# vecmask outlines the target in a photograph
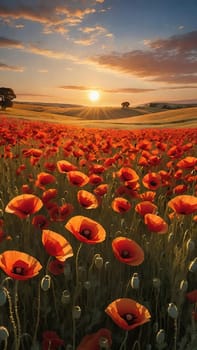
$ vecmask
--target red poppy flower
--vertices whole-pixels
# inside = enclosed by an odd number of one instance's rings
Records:
[[[151,191],[148,191],[144,192],[139,195],[142,201],[146,201],[153,202],[155,198],[156,194],[155,192]]]
[[[45,186],[49,184],[54,183],[56,180],[54,176],[50,174],[45,172],[42,172],[37,175],[37,179],[35,183],[35,186],[39,187],[41,189],[45,190]]]
[[[55,331],[45,331],[42,336],[43,336],[42,345],[42,350],[57,350],[61,347],[60,346],[64,345],[64,340],[63,340],[59,337]]]
[[[128,167],[122,167],[117,173],[117,175],[120,179],[122,181],[129,181],[138,182],[139,178],[139,177],[136,172],[132,169]]]
[[[70,171],[74,171],[78,168],[77,167],[68,161],[65,160],[61,160],[57,162],[57,168],[60,173],[66,173]]]
[[[196,289],[192,291],[187,293],[186,295],[186,299],[187,298],[189,302],[193,303],[197,303],[197,289]]]
[[[56,257],[56,259],[61,260],[59,261],[64,261],[68,258],[73,256],[73,251],[71,246],[67,240],[61,235],[53,231],[49,230],[43,230],[42,233],[42,242],[45,248],[45,249],[49,255]]]
[[[44,215],[35,215],[32,220],[32,224],[33,224],[35,228],[39,229],[43,229],[48,227],[49,225],[49,223],[47,219]]]
[[[112,205],[112,208],[115,212],[122,213],[129,211],[131,209],[131,205],[129,201],[126,199],[122,197],[116,197],[112,202],[111,207]]]
[[[180,160],[177,164],[178,167],[182,169],[187,169],[194,168],[197,164],[197,159],[196,157],[188,156],[186,157],[185,158]]]
[[[99,175],[95,174],[91,174],[89,177],[89,183],[93,185],[97,185],[101,183],[102,181],[103,183],[103,178]]]
[[[104,241],[106,236],[106,232],[104,228],[97,222],[87,217],[83,216],[74,216],[69,220],[65,226],[65,228],[69,231],[80,241],[85,243],[92,244],[99,243]]]
[[[28,184],[24,184],[21,186],[21,190],[23,194],[32,194],[33,192],[33,191]]]
[[[5,212],[14,214],[21,218],[25,218],[29,216],[30,214],[34,214],[36,212],[40,210],[43,205],[43,202],[37,196],[30,194],[23,194],[13,198],[7,205],[5,209]]]
[[[72,204],[68,203],[66,203],[61,206],[56,205],[56,203],[52,203],[54,204],[50,207],[51,206],[47,206],[48,210],[49,210],[50,220],[53,221],[57,222],[61,222],[65,221],[66,218],[73,212],[74,208]]]
[[[140,265],[144,260],[144,253],[141,247],[134,241],[125,237],[118,237],[112,240],[112,247],[115,257],[120,261],[129,265],[134,266]]]
[[[161,185],[161,176],[158,174],[154,172],[149,172],[151,173],[148,173],[143,177],[142,182],[144,186],[145,187],[151,190],[155,190],[158,189]]]
[[[178,194],[176,195],[180,195],[186,192],[187,190],[187,185],[183,184],[182,184],[175,186],[173,189],[173,193]]]
[[[98,201],[95,195],[90,192],[84,190],[80,190],[79,192],[78,190],[77,197],[78,201],[84,208],[89,209],[94,209],[98,207]]]
[[[176,213],[178,214],[185,215],[191,214],[197,211],[197,197],[190,195],[180,195],[175,197],[168,202],[168,206]]]
[[[96,195],[101,196],[105,195],[107,193],[109,186],[108,184],[101,184],[97,186],[93,191]]]
[[[75,185],[81,187],[86,185],[89,181],[89,177],[85,174],[79,171],[69,171],[67,174],[68,179],[70,183],[70,184]]]
[[[135,205],[135,211],[142,216],[143,216],[149,213],[151,214],[155,214],[158,208],[157,205],[156,205],[151,202],[147,201],[143,201]]]
[[[94,333],[86,335],[82,340],[79,345],[78,344],[77,350],[98,350],[100,349],[99,340],[103,338],[107,339],[108,343],[108,346],[111,347],[112,343],[111,335],[111,331],[105,328],[103,328]]]
[[[64,273],[65,263],[65,261],[61,261],[55,258],[55,259],[49,262],[48,267],[49,272],[50,272],[54,275],[59,275],[63,273]]]
[[[13,250],[9,250],[4,252],[0,255],[0,268],[10,277],[17,280],[26,280],[36,276],[38,274],[42,267],[39,261],[33,257],[25,253],[19,251]]]
[[[139,303],[132,299],[126,298],[121,298],[114,301],[110,304],[108,306],[105,310],[105,311],[119,327],[125,330],[131,330],[145,323],[150,321],[151,316],[147,308]]]
[[[147,226],[150,231],[160,233],[158,234],[163,234],[167,233],[168,229],[168,225],[164,220],[164,219],[159,216],[154,214],[151,214],[147,213],[149,214],[145,214],[144,218],[144,222]]]
[[[56,197],[57,193],[57,189],[52,188],[50,189],[49,189],[43,192],[42,196],[42,200],[44,204],[52,199]]]

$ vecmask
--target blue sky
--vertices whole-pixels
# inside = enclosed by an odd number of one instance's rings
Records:
[[[17,96],[17,101],[32,101],[88,104],[92,104],[88,97],[89,90],[96,89],[100,94],[100,100],[93,103],[107,106],[120,104],[125,99],[134,105],[154,100],[183,100],[196,99],[197,85],[197,30],[196,26],[197,8],[196,0],[68,0],[0,0],[0,86],[12,87]]]

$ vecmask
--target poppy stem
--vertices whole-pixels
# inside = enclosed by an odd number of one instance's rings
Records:
[[[40,296],[40,282],[39,280],[38,287],[38,298],[37,313],[36,322],[35,329],[33,337],[33,345],[36,341],[37,333],[39,325],[40,319],[40,307],[41,303]]]
[[[76,274],[76,288],[78,288],[79,278],[79,271],[78,266],[79,258],[79,254],[82,247],[82,243],[80,243],[80,244],[77,251],[76,256],[75,262]]]
[[[15,283],[14,300],[14,307],[15,313],[17,324],[18,329],[17,342],[17,347],[15,348],[19,349],[20,347],[21,330],[20,320],[18,310],[18,280],[16,280]]]
[[[16,323],[14,318],[13,307],[11,297],[9,292],[6,287],[5,289],[7,296],[9,308],[9,316],[11,324],[12,324],[14,335],[15,350],[18,350],[17,332],[17,330]]]
[[[128,335],[128,331],[126,331],[125,334],[125,336],[120,346],[119,350],[126,350],[126,346]]]

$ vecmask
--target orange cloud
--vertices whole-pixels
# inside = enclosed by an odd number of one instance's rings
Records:
[[[156,89],[142,88],[122,88],[110,89],[106,89],[95,87],[80,86],[76,85],[64,85],[66,86],[61,86],[59,87],[68,90],[78,90],[82,91],[97,90],[108,93],[139,93],[153,91]]]
[[[0,47],[9,48],[24,48],[24,47],[21,41],[11,39],[4,37],[0,37]]]
[[[6,64],[0,62],[0,70],[5,71],[10,71],[23,72],[24,70],[24,68],[19,66],[15,66]]]
[[[101,66],[143,78],[147,78],[152,81],[155,81],[180,84],[187,83],[195,83],[197,78],[196,72],[197,72],[196,50],[197,34],[197,30],[189,33],[173,36],[167,39],[160,39],[153,41],[146,41],[146,45],[149,45],[149,50],[135,50],[121,53],[115,52],[112,53],[99,55],[92,58],[93,62]]]

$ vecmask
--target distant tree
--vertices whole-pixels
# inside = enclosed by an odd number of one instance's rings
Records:
[[[127,109],[129,107],[130,103],[127,101],[121,103],[122,109]]]
[[[8,107],[12,107],[13,103],[12,100],[17,97],[16,96],[14,92],[11,88],[1,87],[0,88],[0,103],[1,109],[5,110]]]

